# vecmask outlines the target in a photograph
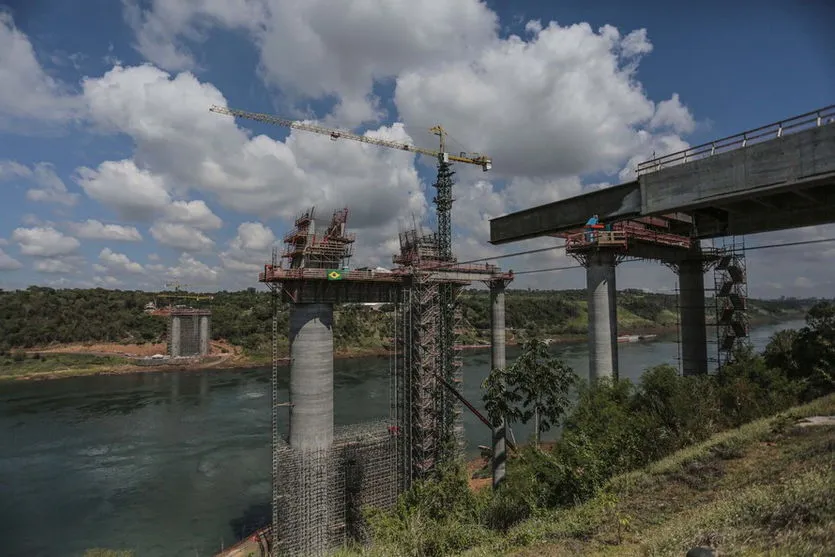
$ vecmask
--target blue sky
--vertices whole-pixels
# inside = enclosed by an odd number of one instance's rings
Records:
[[[431,223],[431,161],[293,132],[207,113],[209,103],[311,119],[432,147],[428,126],[441,121],[454,137],[453,149],[489,151],[495,161],[494,173],[459,167],[458,201],[453,213],[459,259],[547,245],[547,239],[499,249],[487,246],[487,220],[500,214],[576,194],[592,184],[614,184],[626,178],[629,168],[652,153],[677,150],[831,104],[835,95],[835,42],[823,27],[835,14],[825,1],[704,2],[676,9],[662,2],[494,2],[427,0],[418,4],[384,2],[365,13],[367,3],[345,1],[338,10],[321,0],[59,1],[6,2],[0,27],[0,68],[6,84],[0,98],[0,288],[20,288],[30,284],[157,289],[173,278],[207,289],[245,287],[254,284],[258,268],[299,210],[312,204],[329,209],[348,204],[360,239],[356,264],[389,264],[397,231],[414,215]],[[827,270],[834,253],[793,251],[798,263],[782,277],[771,273],[751,290],[757,295],[835,295]],[[664,267],[635,265],[621,268],[618,287],[672,288],[674,280]],[[579,271],[531,276],[520,287],[576,287],[583,283]],[[516,270],[553,266],[565,258],[555,254],[506,260]],[[833,235],[827,226],[779,235],[793,239]],[[774,253],[756,252],[750,265],[767,270]]]

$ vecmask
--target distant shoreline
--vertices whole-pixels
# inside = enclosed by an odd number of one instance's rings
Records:
[[[212,370],[224,371],[253,369],[271,366],[270,360],[229,353],[231,354],[212,354],[213,361],[200,360],[174,364],[148,365],[138,365],[129,361],[123,364],[107,365],[98,365],[16,374],[0,374],[0,383],[7,381],[39,381],[88,376],[123,375],[141,373],[157,373],[172,372],[185,373]],[[678,330],[678,325],[660,326],[625,328],[619,329],[619,335],[658,335],[651,339],[642,340],[639,342],[656,342],[666,340]],[[383,358],[392,356],[392,351],[384,348],[372,349],[344,349],[335,351],[334,358],[339,360],[376,357]],[[558,334],[546,337],[549,343],[561,345],[578,343],[586,341],[587,334]],[[57,345],[41,350],[35,349],[25,350],[29,354],[39,353],[48,354],[72,354],[89,355],[94,353],[75,350],[62,352],[62,345]],[[772,317],[751,320],[751,326],[761,326],[799,319],[799,315],[779,319]],[[462,345],[463,350],[486,350],[490,348],[490,343]],[[516,346],[520,343],[512,337],[506,342],[507,346]],[[280,358],[279,363],[285,365],[291,360],[287,356]]]

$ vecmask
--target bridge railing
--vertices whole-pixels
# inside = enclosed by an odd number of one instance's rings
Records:
[[[637,168],[637,175],[641,175],[704,158],[780,137],[801,131],[835,122],[835,104],[826,107],[738,134],[673,153],[654,158],[640,163]]]

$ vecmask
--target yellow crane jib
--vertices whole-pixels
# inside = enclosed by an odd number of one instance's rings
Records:
[[[482,167],[483,171],[489,171],[492,167],[492,158],[476,153],[466,153],[462,152],[457,155],[448,154],[445,150],[445,141],[446,131],[440,126],[435,126],[429,130],[435,135],[439,136],[441,149],[437,151],[397,142],[355,134],[349,131],[328,128],[313,124],[283,118],[268,114],[251,112],[213,105],[208,109],[212,112],[261,122],[320,134],[328,136],[331,140],[348,139],[368,144],[397,149],[441,159],[445,162],[457,162],[477,165]]]

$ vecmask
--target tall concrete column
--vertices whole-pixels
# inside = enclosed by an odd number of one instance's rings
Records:
[[[179,357],[181,353],[181,317],[177,316],[171,316],[171,320],[169,344],[169,355],[172,357]]]
[[[704,272],[701,259],[694,258],[683,261],[678,265],[679,285],[679,303],[681,339],[682,371],[684,375],[706,374],[708,370],[706,322],[705,311]]]
[[[490,286],[491,326],[491,369],[503,369],[506,365],[506,340],[505,317],[505,281],[494,281]],[[493,489],[497,489],[504,480],[506,473],[506,422],[503,416],[499,424],[494,424],[492,439],[492,455],[491,464]]]
[[[202,357],[208,355],[209,351],[210,329],[210,317],[206,315],[199,316],[199,353]]]
[[[615,253],[608,251],[599,251],[589,256],[587,266],[587,283],[589,330],[588,336],[589,348],[589,381],[604,377],[617,377],[617,329],[615,275]]]
[[[328,303],[292,304],[290,312],[290,354],[291,358],[290,397],[290,446],[297,449],[324,449],[332,446],[334,425],[333,418],[333,305]]]

